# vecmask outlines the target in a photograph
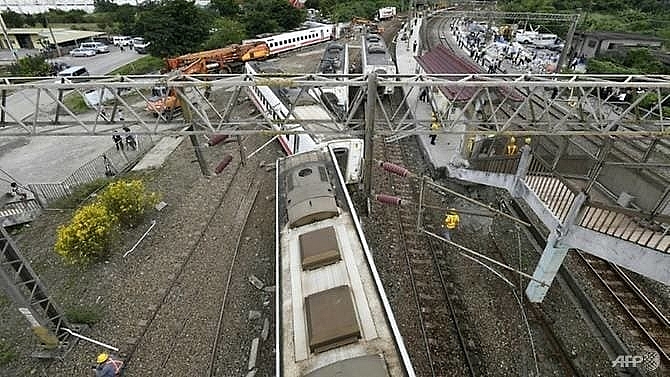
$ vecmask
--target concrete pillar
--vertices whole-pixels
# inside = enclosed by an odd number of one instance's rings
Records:
[[[568,247],[558,247],[557,244],[559,236],[555,229],[549,236],[547,240],[547,244],[543,252],[540,260],[533,274],[533,278],[545,283],[547,285],[542,285],[535,280],[531,280],[526,290],[526,295],[530,302],[537,303],[542,302],[568,251]]]
[[[531,152],[531,148],[529,145],[525,145],[520,148],[521,153],[520,160],[517,168],[516,177],[519,180],[525,180],[531,160],[532,155]]]
[[[528,144],[521,147],[521,153],[519,162],[515,176],[513,185],[510,191],[511,196],[518,199],[523,191],[523,181],[525,180],[530,164],[532,156],[531,152],[531,148]]]
[[[560,238],[565,235],[565,232],[569,232],[571,227],[577,219],[586,198],[585,193],[579,193],[575,198],[566,217],[564,224],[560,227],[552,231],[547,240],[546,246],[533,274],[533,278],[546,284],[542,285],[534,280],[530,282],[526,290],[526,295],[531,302],[537,303],[542,302],[554,279],[568,251],[568,247],[559,245]]]

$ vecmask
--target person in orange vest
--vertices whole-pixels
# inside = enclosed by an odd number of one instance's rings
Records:
[[[436,140],[437,134],[435,133],[440,127],[440,125],[435,114],[436,113],[432,113],[431,125],[431,129],[434,133],[430,133],[430,142],[431,146],[436,144]]]
[[[443,237],[451,242],[451,233],[456,229],[460,222],[460,218],[458,214],[455,209],[452,208],[447,211],[442,225],[443,231]]]
[[[96,359],[97,365],[98,366],[94,367],[96,377],[117,377],[121,375],[124,362],[110,354],[103,352],[98,355]]]
[[[512,155],[516,154],[518,150],[515,137],[511,136],[508,143],[506,146],[506,154],[508,155]]]

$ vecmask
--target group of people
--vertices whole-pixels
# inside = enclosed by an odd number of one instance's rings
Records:
[[[112,138],[117,150],[121,151],[125,150],[125,146],[127,146],[129,150],[136,150],[138,146],[136,136],[132,134],[130,128],[126,126],[122,128],[123,134],[117,130],[113,131]]]

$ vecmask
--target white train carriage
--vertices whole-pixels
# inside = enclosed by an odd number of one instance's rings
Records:
[[[336,131],[346,131],[333,115],[326,110],[314,90],[306,91],[296,88],[282,88],[258,85],[248,87],[248,94],[258,109],[266,118],[271,120],[272,127],[277,131],[294,131],[290,134],[279,134],[278,139],[283,149],[288,155],[320,148],[326,145],[331,146],[337,155],[347,183],[358,183],[362,177],[364,140],[360,138],[342,138]],[[251,79],[255,80],[257,75],[267,70],[268,63],[248,62],[245,69]],[[272,78],[262,77],[266,81]]]
[[[361,51],[361,61],[363,72],[363,74],[369,74],[373,72],[380,74],[397,74],[397,69],[395,63],[382,36],[378,34],[366,34],[362,36]],[[383,85],[383,95],[389,95],[393,94],[395,87],[394,85]]]
[[[335,35],[335,25],[327,24],[317,24],[321,26],[312,25],[305,29],[283,33],[267,37],[243,40],[243,44],[255,41],[264,41],[268,46],[270,50],[270,54],[273,55],[328,41],[334,39]]]
[[[336,42],[331,42],[326,48],[319,64],[318,73],[325,74],[333,74],[348,75],[349,62],[348,45],[344,45]],[[326,102],[337,107],[337,112],[345,116],[349,109],[349,88],[347,85],[338,87],[323,87],[321,90]],[[343,77],[342,80],[347,79]]]
[[[276,284],[278,291],[276,298],[277,376],[325,377],[332,376],[398,377],[415,375],[358,219],[339,168],[335,165],[336,157],[331,147],[318,149],[277,160],[276,183]]]

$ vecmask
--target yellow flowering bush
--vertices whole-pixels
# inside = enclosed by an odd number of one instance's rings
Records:
[[[112,236],[118,222],[118,218],[101,203],[94,203],[80,208],[75,214],[71,222],[67,225],[59,227],[55,247],[56,252],[67,262],[72,264],[79,263],[85,263],[105,257],[109,251]]]
[[[155,205],[159,200],[158,194],[153,192],[147,192],[146,188],[141,180],[132,180],[128,181],[120,180],[109,185],[98,197],[98,201],[108,208],[114,215],[118,217],[120,223],[125,226],[134,226],[139,224],[143,219],[145,211]]]

